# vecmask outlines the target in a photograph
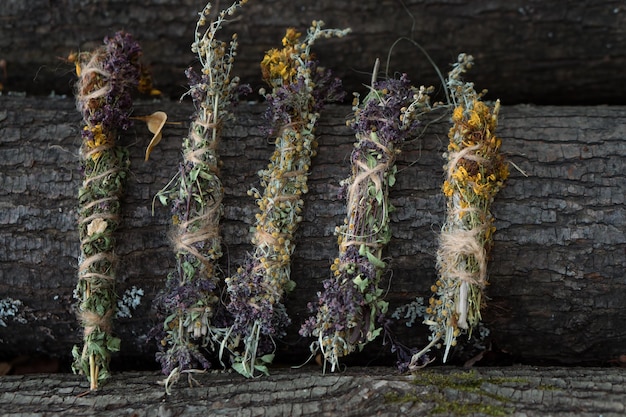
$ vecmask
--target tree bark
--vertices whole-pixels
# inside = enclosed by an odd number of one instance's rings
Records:
[[[622,1],[614,0],[601,2],[586,0],[567,3],[517,0],[475,1],[441,0],[324,0],[316,1],[264,0],[251,2],[241,11],[241,17],[226,30],[238,32],[241,45],[234,72],[255,89],[262,85],[258,63],[267,49],[278,46],[286,28],[290,25],[304,31],[314,19],[324,20],[329,27],[352,27],[353,33],[344,39],[319,42],[314,49],[324,66],[334,69],[343,80],[348,91],[362,91],[362,84],[369,84],[370,74],[375,58],[390,59],[389,73],[406,72],[415,83],[439,85],[439,81],[426,57],[409,40],[393,44],[404,37],[421,44],[444,74],[460,52],[474,54],[477,66],[471,77],[479,89],[487,88],[504,103],[567,104],[626,104],[619,86],[626,85],[626,54],[619,48],[626,35],[626,10]],[[120,29],[131,31],[143,46],[145,60],[151,66],[156,84],[167,96],[176,99],[185,91],[186,82],[183,71],[195,61],[190,49],[197,15],[205,3],[195,0],[137,0],[131,1],[73,0],[4,0],[0,13],[0,59],[7,62],[7,77],[0,76],[6,91],[22,91],[42,95],[71,93],[72,65],[63,61],[71,51],[90,50],[101,43],[103,38]],[[221,9],[231,2],[213,2]]]
[[[606,363],[625,353],[626,331],[626,284],[624,273],[626,254],[625,176],[626,163],[624,118],[626,107],[559,107],[503,106],[499,132],[512,164],[510,179],[493,204],[497,229],[489,272],[488,307],[482,316],[491,335],[479,345],[490,344],[514,360],[530,363],[558,362],[575,364]],[[80,342],[79,325],[72,310],[78,251],[77,221],[78,157],[80,118],[71,99],[0,96],[0,299],[10,298],[23,302],[17,317],[4,318],[9,327],[0,327],[0,357],[9,358],[18,354],[47,355],[67,360],[72,346]],[[132,318],[117,319],[115,330],[123,342],[115,369],[129,369],[143,363],[154,368],[155,341],[147,341],[147,333],[156,323],[151,303],[174,263],[167,236],[170,220],[167,208],[156,203],[152,214],[152,198],[175,174],[180,158],[180,142],[187,132],[192,104],[166,101],[139,102],[134,109],[137,117],[163,109],[176,124],[166,124],[162,142],[152,153],[149,163],[142,160],[151,135],[139,121],[123,140],[131,144],[132,166],[123,205],[123,220],[118,236],[118,295],[135,285],[146,293]],[[399,172],[391,197],[396,209],[392,216],[393,238],[386,254],[391,269],[388,296],[392,310],[420,296],[428,298],[436,277],[435,258],[437,231],[444,219],[444,201],[441,191],[443,158],[449,122],[433,118],[421,137],[407,144],[398,158]],[[278,344],[277,363],[300,364],[307,359],[309,342],[296,335],[300,325],[308,316],[306,304],[314,299],[337,251],[334,229],[345,217],[344,201],[338,199],[339,182],[349,174],[349,155],[355,137],[344,123],[351,110],[348,106],[330,106],[323,112],[318,131],[320,147],[312,171],[291,272],[298,286],[286,303],[293,324],[285,341]],[[237,122],[226,125],[220,151],[223,160],[222,175],[226,196],[222,229],[225,252],[222,267],[226,275],[237,267],[251,247],[248,237],[257,207],[246,191],[259,183],[256,172],[266,166],[274,146],[263,134],[263,104],[245,104],[237,108]],[[398,322],[393,329],[406,345],[421,347],[427,343],[427,328],[418,322],[409,328]],[[347,363],[391,363],[391,354],[377,341]],[[472,347],[456,349],[456,360],[463,361],[477,353]]]
[[[252,416],[346,416],[451,415],[508,415],[512,416],[547,415],[558,417],[622,416],[625,410],[623,399],[626,376],[621,368],[551,368],[506,367],[502,368],[480,368],[470,371],[447,368],[434,368],[411,375],[400,375],[387,368],[356,368],[340,374],[322,375],[320,370],[307,368],[298,370],[280,369],[271,376],[247,381],[238,375],[219,373],[195,374],[189,382],[184,374],[168,396],[157,382],[163,378],[153,373],[124,373],[116,375],[98,391],[89,393],[85,382],[76,376],[65,374],[10,376],[0,378],[0,406],[7,417],[93,416],[110,417],[126,416],[189,417],[212,415],[245,417]]]

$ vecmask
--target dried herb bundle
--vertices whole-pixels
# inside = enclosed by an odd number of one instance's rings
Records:
[[[233,117],[232,108],[243,89],[239,84],[239,78],[230,76],[238,44],[236,35],[227,43],[216,39],[217,32],[232,14],[248,0],[237,1],[218,14],[215,20],[204,29],[211,10],[210,2],[204,8],[197,23],[192,51],[197,54],[202,69],[199,75],[189,68],[186,72],[190,85],[189,94],[193,100],[196,110],[190,126],[188,135],[182,142],[183,159],[173,180],[157,196],[162,204],[171,204],[172,222],[171,240],[176,257],[176,266],[168,277],[165,290],[160,293],[155,302],[158,313],[164,320],[162,327],[158,330],[159,350],[157,358],[161,365],[163,373],[171,377],[196,367],[209,368],[211,364],[200,349],[213,343],[219,333],[226,325],[219,316],[221,275],[217,263],[222,254],[219,224],[222,214],[223,187],[219,175],[219,158],[218,149],[223,123]]]
[[[427,89],[415,89],[405,75],[398,79],[391,79],[373,83],[370,92],[360,105],[357,98],[354,104],[354,119],[348,123],[355,129],[356,141],[351,157],[351,176],[342,182],[347,199],[347,214],[343,225],[337,227],[339,254],[331,266],[332,275],[324,281],[324,291],[319,293],[317,303],[308,305],[315,316],[310,317],[299,332],[304,336],[312,336],[318,339],[310,346],[313,352],[319,349],[333,372],[338,367],[340,359],[373,340],[381,333],[379,322],[387,311],[388,304],[383,298],[384,291],[380,286],[387,265],[383,258],[383,251],[391,237],[389,191],[396,181],[396,157],[405,141],[411,137],[415,137],[420,115],[429,109],[429,98]]]
[[[456,345],[456,338],[464,331],[471,332],[481,319],[480,311],[484,303],[483,292],[487,283],[487,262],[495,231],[494,220],[490,208],[496,194],[500,190],[509,174],[508,167],[500,150],[502,140],[495,136],[499,106],[498,100],[492,109],[481,100],[482,94],[476,93],[472,83],[462,82],[460,78],[472,64],[472,56],[461,54],[449,76],[448,85],[455,107],[452,116],[453,125],[449,133],[449,143],[445,158],[446,179],[443,185],[443,192],[447,200],[445,222],[440,235],[437,256],[438,279],[432,287],[434,294],[430,299],[425,322],[431,328],[430,345],[413,356],[411,365],[415,367],[423,354],[441,341],[445,346],[444,363],[448,356],[450,347]]]
[[[295,284],[290,277],[290,258],[295,246],[294,235],[301,220],[301,214],[304,202],[301,196],[307,192],[307,177],[317,144],[314,132],[321,108],[325,102],[341,98],[340,82],[318,65],[311,55],[310,48],[317,39],[346,35],[346,30],[323,29],[323,22],[313,22],[305,39],[300,41],[301,34],[290,28],[283,39],[283,49],[273,49],[267,52],[261,64],[263,76],[272,89],[266,96],[269,107],[267,115],[272,124],[272,132],[275,136],[275,150],[267,169],[259,172],[263,192],[254,189],[249,193],[256,198],[260,211],[256,216],[256,225],[252,242],[255,250],[248,255],[236,274],[227,279],[230,301],[228,309],[234,318],[230,336],[229,348],[234,355],[233,368],[247,377],[254,376],[255,369],[267,374],[267,365],[273,361],[273,338],[281,337],[290,320],[283,304],[283,297],[294,288]],[[234,346],[243,340],[243,352],[239,352]]]
[[[111,353],[119,350],[120,340],[112,335],[112,319],[116,310],[114,234],[120,222],[120,198],[122,194],[129,164],[128,151],[117,143],[119,133],[130,126],[129,116],[132,105],[131,92],[137,88],[140,76],[138,60],[141,52],[140,47],[128,33],[118,32],[111,38],[106,38],[103,46],[91,53],[81,53],[77,58],[76,67],[79,77],[76,94],[77,108],[82,114],[85,125],[82,131],[82,143],[80,151],[81,167],[84,173],[84,178],[78,194],[79,204],[79,217],[80,255],[76,295],[79,301],[78,314],[84,328],[83,349],[75,346],[73,350],[73,371],[87,374],[92,391],[97,389],[99,382],[109,377],[108,365]]]

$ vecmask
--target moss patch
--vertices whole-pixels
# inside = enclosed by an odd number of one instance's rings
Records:
[[[491,392],[486,388],[485,384],[499,385],[527,383],[523,378],[511,378],[483,376],[474,371],[459,371],[447,372],[427,370],[415,374],[415,379],[413,383],[417,386],[426,388],[421,392],[411,392],[405,393],[389,392],[384,395],[385,401],[389,403],[403,403],[416,402],[426,404],[433,404],[429,411],[427,415],[448,414],[459,416],[481,414],[489,416],[506,416],[515,411],[508,398]]]

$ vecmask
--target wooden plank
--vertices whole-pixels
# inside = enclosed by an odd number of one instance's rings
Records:
[[[528,362],[606,363],[624,353],[626,338],[626,282],[624,276],[626,253],[625,167],[626,107],[561,107],[503,106],[499,132],[509,157],[527,176],[514,169],[507,184],[493,205],[498,230],[490,268],[489,305],[483,316],[490,335],[486,341],[513,360]],[[79,327],[72,310],[78,250],[76,226],[76,193],[79,185],[78,158],[80,118],[71,99],[0,96],[0,300],[9,297],[22,302],[19,315],[24,324],[7,317],[8,327],[0,327],[0,357],[9,358],[21,353],[48,355],[67,361],[72,345],[80,343]],[[151,135],[139,124],[125,138],[131,145],[132,171],[123,205],[123,224],[118,237],[119,248],[118,293],[135,286],[146,292],[132,318],[119,319],[114,329],[123,340],[116,369],[132,366],[153,366],[154,341],[146,342],[147,333],[155,323],[151,302],[174,262],[167,239],[169,209],[157,205],[152,216],[152,198],[174,175],[180,156],[180,140],[185,137],[192,104],[166,101],[138,102],[136,116],[164,109],[177,124],[166,125],[163,141],[145,164],[142,155]],[[398,181],[393,190],[393,237],[388,253],[392,273],[387,297],[393,309],[419,296],[430,297],[429,289],[436,278],[435,264],[436,234],[443,220],[444,200],[441,193],[443,151],[449,126],[445,120],[431,124],[420,139],[407,144],[399,159]],[[333,230],[344,218],[344,203],[336,198],[340,180],[348,175],[348,158],[354,138],[345,124],[349,106],[331,106],[324,112],[318,129],[320,148],[309,181],[309,192],[292,269],[297,288],[286,304],[294,323],[284,343],[279,343],[277,361],[296,365],[307,359],[309,341],[297,336],[298,327],[308,316],[306,305],[320,289],[337,249]],[[258,181],[256,172],[265,166],[274,147],[263,134],[263,104],[242,104],[237,111],[238,122],[227,126],[221,148],[226,195],[223,228],[225,251],[222,268],[227,273],[237,267],[250,247],[248,231],[253,222],[256,206],[245,192]],[[409,329],[399,322],[394,328],[405,344],[420,347],[426,344],[427,328],[419,324]],[[393,357],[377,342],[351,360],[355,363],[389,363]],[[457,349],[454,360],[464,360],[478,352],[473,345]]]
[[[312,2],[285,0],[252,0],[242,12],[241,17],[228,30],[238,31],[241,45],[234,72],[256,89],[261,86],[259,63],[265,51],[279,44],[286,28],[292,26],[305,31],[312,20],[323,20],[331,27],[351,27],[354,33],[344,39],[319,42],[315,49],[323,65],[336,70],[349,91],[362,91],[362,84],[369,84],[370,73],[376,58],[386,59],[390,53],[390,73],[406,72],[417,84],[439,83],[428,61],[410,42],[402,41],[391,51],[394,42],[404,37],[420,43],[445,74],[460,52],[474,54],[477,64],[472,76],[478,88],[488,88],[506,104],[523,103],[548,104],[626,104],[619,86],[626,85],[626,56],[621,49],[626,35],[626,9],[620,0],[603,1],[583,0],[564,4],[557,2],[529,2],[522,0],[467,1],[449,0],[326,0]],[[190,51],[197,14],[205,4],[202,0],[135,0],[131,2],[93,0],[52,2],[41,0],[4,0],[0,13],[0,58],[7,63],[7,79],[0,79],[7,91],[25,91],[32,94],[47,95],[52,91],[62,95],[71,93],[72,65],[62,61],[71,51],[90,50],[113,32],[122,29],[132,32],[143,46],[145,60],[152,68],[157,85],[169,97],[176,99],[185,92],[186,82],[183,71],[194,62],[195,57]],[[229,2],[215,2],[221,9]]]
[[[153,373],[139,372],[117,374],[98,391],[88,392],[84,379],[68,374],[48,374],[0,377],[0,407],[6,417],[48,417],[64,415],[114,417],[121,416],[203,416],[207,415],[234,416],[347,416],[450,415],[508,415],[513,416],[546,415],[561,417],[621,416],[626,412],[623,399],[626,376],[621,368],[545,368],[523,367],[480,368],[470,371],[451,368],[434,368],[411,375],[401,375],[388,368],[355,368],[339,374],[323,375],[319,369],[279,370],[269,377],[245,380],[240,375],[212,373],[192,375],[193,381],[183,375],[168,396],[157,382],[163,378]]]

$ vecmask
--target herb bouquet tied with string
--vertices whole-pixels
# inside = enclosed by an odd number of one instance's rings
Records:
[[[73,370],[87,375],[92,390],[98,389],[98,384],[109,377],[109,364],[111,353],[119,350],[120,340],[112,334],[112,320],[115,314],[117,301],[115,289],[115,268],[116,262],[114,233],[120,224],[121,199],[130,162],[127,149],[118,143],[119,135],[131,125],[132,91],[137,88],[140,78],[139,58],[141,53],[139,45],[129,33],[119,32],[112,37],[105,38],[103,46],[92,52],[82,52],[75,57],[76,72],[79,77],[76,88],[76,103],[84,122],[80,158],[83,180],[78,192],[80,252],[78,271],[78,281],[75,294],[78,300],[78,315],[84,329],[82,349],[75,345],[73,351]]]
[[[202,67],[199,75],[190,67],[186,72],[190,85],[188,93],[192,99],[196,110],[191,122],[188,134],[182,141],[182,160],[175,176],[166,187],[157,194],[160,203],[171,205],[172,221],[171,240],[176,259],[175,267],[168,276],[165,287],[154,301],[158,316],[164,320],[154,331],[159,347],[157,358],[161,365],[163,373],[173,381],[183,372],[189,372],[197,368],[207,369],[211,366],[203,348],[209,347],[226,324],[220,310],[220,288],[222,280],[218,262],[222,254],[219,224],[223,210],[222,202],[224,191],[219,175],[220,160],[218,150],[223,124],[233,118],[232,107],[240,93],[245,93],[246,87],[239,86],[239,79],[231,75],[237,47],[236,35],[228,42],[219,41],[215,35],[230,16],[248,1],[242,0],[235,2],[228,8],[218,13],[214,21],[207,25],[207,20],[211,14],[211,3],[207,4],[201,13],[196,26],[192,52],[196,53]]]
[[[341,358],[363,347],[377,337],[381,331],[380,324],[388,308],[381,285],[388,264],[383,258],[383,251],[391,238],[390,215],[392,208],[389,198],[389,191],[396,181],[397,168],[394,162],[404,142],[417,136],[419,117],[430,109],[428,90],[423,87],[415,89],[405,75],[398,79],[375,81],[375,74],[370,91],[360,104],[357,97],[354,104],[354,119],[348,122],[355,132],[356,140],[351,156],[351,175],[341,183],[347,203],[347,214],[343,225],[337,227],[339,254],[331,266],[331,276],[323,281],[324,290],[318,294],[318,301],[308,305],[314,315],[305,322],[299,333],[317,338],[310,347],[313,353],[320,351],[326,363],[330,363],[331,371],[337,370]]]
[[[259,172],[262,191],[253,188],[249,193],[256,198],[259,209],[252,238],[253,248],[235,274],[227,279],[228,294],[230,298],[228,309],[234,319],[228,339],[242,345],[232,350],[234,369],[248,377],[254,376],[255,371],[268,372],[267,365],[273,361],[274,339],[282,337],[290,321],[283,303],[284,296],[296,286],[290,275],[290,260],[295,247],[295,233],[300,222],[304,203],[303,196],[307,191],[307,178],[317,144],[314,130],[324,103],[342,98],[340,82],[315,61],[310,50],[317,39],[346,35],[347,30],[323,29],[323,22],[313,22],[305,39],[294,29],[288,29],[282,41],[284,48],[268,50],[261,64],[263,76],[272,90],[264,95],[268,104],[267,118],[271,125],[271,134],[275,139],[275,149],[267,168]]]
[[[434,346],[443,344],[445,348],[443,362],[447,360],[451,347],[455,345],[457,337],[463,332],[471,332],[481,320],[481,309],[484,305],[484,291],[487,284],[487,266],[489,253],[492,247],[495,229],[491,206],[496,195],[502,187],[509,174],[508,166],[501,152],[501,139],[495,135],[500,104],[499,100],[491,107],[481,100],[483,93],[476,93],[473,83],[461,81],[461,76],[472,66],[473,60],[470,55],[461,54],[449,75],[447,86],[453,101],[452,126],[449,132],[449,143],[445,158],[446,178],[442,186],[446,201],[446,218],[440,234],[437,255],[438,279],[432,287],[433,295],[426,310],[426,323],[431,329],[430,344],[413,356],[410,368],[419,367],[420,358]]]

